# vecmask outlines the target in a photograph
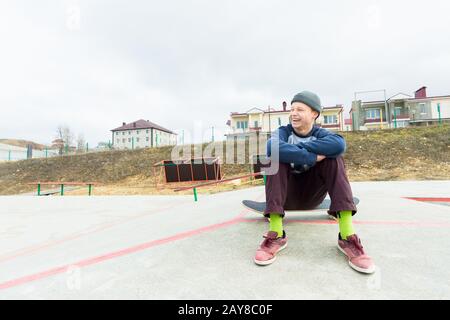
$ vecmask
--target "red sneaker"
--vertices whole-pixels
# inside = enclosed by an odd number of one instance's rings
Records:
[[[375,266],[370,256],[366,255],[363,248],[360,238],[355,234],[348,237],[344,241],[339,233],[338,246],[339,250],[345,254],[348,258],[349,264],[352,268],[359,272],[369,274],[375,272]]]
[[[274,231],[271,231],[264,235],[264,241],[260,245],[257,251],[255,256],[254,261],[257,265],[268,265],[274,262],[276,258],[276,254],[287,246],[287,237],[285,232],[283,230],[283,236],[278,238],[278,233]]]

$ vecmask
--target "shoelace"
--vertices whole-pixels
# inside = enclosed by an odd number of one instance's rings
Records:
[[[357,254],[364,254],[364,252],[363,247],[359,238],[356,238],[355,241],[351,241],[351,243],[354,245],[351,248],[352,251]]]
[[[269,238],[266,236],[264,236],[265,239],[262,244],[262,247],[265,247],[272,248],[274,244],[275,239]]]

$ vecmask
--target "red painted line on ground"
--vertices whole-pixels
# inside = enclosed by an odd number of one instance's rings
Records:
[[[428,221],[424,222],[412,221],[360,221],[354,220],[353,223],[359,225],[392,225],[401,226],[434,227],[450,227],[450,222]],[[337,224],[337,222],[330,220],[312,220],[290,219],[285,219],[284,222],[285,224],[294,223],[308,224],[323,225],[330,225]],[[253,218],[249,219],[241,219],[241,221],[246,222],[266,222],[266,218]]]
[[[66,272],[70,267],[84,267],[96,264],[119,257],[145,250],[153,247],[194,236],[206,232],[236,224],[242,221],[241,217],[245,214],[240,214],[240,215],[230,220],[220,223],[176,234],[172,236],[148,242],[138,245],[113,252],[90,258],[66,265],[58,267],[38,273],[0,283],[0,289],[6,289],[24,284]]]
[[[92,230],[92,228],[88,228],[58,239],[53,240],[49,241],[39,244],[27,247],[22,248],[12,252],[7,253],[1,256],[0,257],[0,263],[8,261],[13,259],[19,257],[35,253],[48,248],[73,240],[81,238],[85,236],[94,234],[111,228],[115,226],[123,224],[139,218],[155,214],[162,211],[170,209],[184,204],[186,203],[179,203],[173,205],[149,211],[135,216],[123,218],[118,221],[114,222],[103,223],[98,226]]]
[[[411,197],[405,197],[405,199],[407,199],[424,202],[450,202],[450,198],[442,197],[444,198],[429,198]]]

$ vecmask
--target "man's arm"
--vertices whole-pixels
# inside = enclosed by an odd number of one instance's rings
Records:
[[[314,153],[301,146],[297,145],[290,144],[287,142],[288,138],[288,131],[284,128],[279,128],[273,133],[271,138],[267,141],[267,156],[270,157],[272,150],[272,143],[279,143],[279,161],[282,163],[294,163],[294,165],[307,165],[310,167],[314,166],[317,160],[317,154]]]
[[[333,133],[329,133],[329,134],[312,141],[298,143],[297,146],[301,147],[313,153],[323,155],[330,158],[335,158],[339,156],[345,152],[346,146],[345,139],[341,135]]]

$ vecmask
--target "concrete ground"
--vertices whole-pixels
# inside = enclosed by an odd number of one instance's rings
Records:
[[[402,182],[352,182],[353,194],[361,199],[354,221],[356,229],[367,251],[377,263],[377,272],[372,275],[359,274],[348,266],[346,258],[336,249],[338,226],[327,218],[326,211],[293,213],[286,217],[285,226],[289,239],[288,248],[281,252],[274,264],[266,267],[255,266],[252,257],[267,228],[267,221],[257,214],[243,209],[240,202],[244,199],[264,200],[264,188],[260,187],[211,195],[200,195],[197,203],[192,196],[156,196],[60,197],[0,196],[0,299],[267,299],[450,299],[450,181],[406,181]],[[421,201],[412,200],[405,197],[434,198]]]

